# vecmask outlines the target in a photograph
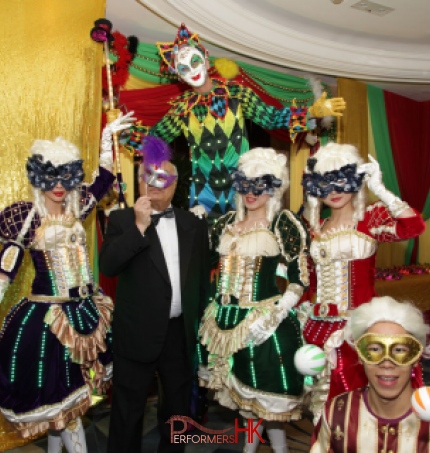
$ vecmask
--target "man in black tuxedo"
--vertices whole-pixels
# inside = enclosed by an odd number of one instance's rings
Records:
[[[208,231],[206,221],[189,212],[170,206],[176,188],[177,169],[170,161],[164,159],[160,166],[152,166],[140,182],[140,196],[133,207],[111,212],[105,238],[100,251],[100,271],[107,276],[118,276],[118,282],[113,325],[113,348],[114,354],[113,391],[108,446],[108,453],[137,453],[141,452],[142,426],[147,397],[156,371],[160,379],[163,395],[159,416],[161,438],[157,452],[184,452],[184,445],[170,444],[170,425],[165,423],[172,415],[189,415],[191,384],[197,361],[195,357],[198,325],[205,306],[209,279],[208,248]]]

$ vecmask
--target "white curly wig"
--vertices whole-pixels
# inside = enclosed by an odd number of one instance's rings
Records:
[[[281,188],[275,189],[274,193],[267,202],[266,213],[267,220],[271,222],[276,214],[281,208],[282,195],[289,186],[289,176],[287,166],[287,159],[285,155],[277,153],[273,148],[253,148],[241,156],[238,163],[238,169],[244,173],[247,178],[254,178],[268,174],[272,174],[276,177],[282,180]],[[245,216],[245,207],[241,195],[237,193],[235,198],[236,206],[236,222],[242,221]]]
[[[44,162],[50,161],[55,166],[64,164],[78,160],[82,157],[78,147],[61,137],[57,137],[54,141],[44,140],[35,140],[30,149],[31,155],[41,155]],[[80,215],[80,206],[79,202],[80,196],[79,187],[70,192],[65,199],[65,213],[71,213],[78,219]],[[37,188],[32,187],[34,196],[34,204],[40,216],[45,217],[48,213],[45,206],[45,197],[43,191]]]
[[[403,302],[399,302],[388,296],[382,297],[375,297],[369,302],[361,305],[352,311],[351,317],[345,328],[345,337],[349,343],[353,343],[365,333],[373,325],[379,322],[390,322],[395,323],[403,327],[407,332],[413,336],[424,346],[426,345],[426,337],[430,328],[425,322],[422,314],[420,310],[407,301]]]
[[[362,159],[357,148],[353,145],[347,144],[328,143],[327,145],[321,147],[312,157],[317,160],[312,172],[307,166],[304,172],[309,173],[316,172],[322,174],[335,170],[339,170],[342,167],[348,164],[356,164],[357,167],[363,163]],[[307,194],[306,210],[309,216],[309,221],[312,228],[315,232],[320,232],[320,213],[322,200]],[[364,183],[357,194],[353,194],[353,199],[354,215],[353,220],[358,221],[364,218],[366,198]]]

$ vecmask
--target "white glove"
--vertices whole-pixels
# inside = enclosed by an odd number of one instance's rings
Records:
[[[319,202],[320,202],[318,198],[311,195],[307,195],[306,204],[307,204],[309,209],[311,210],[316,208],[319,206]]]
[[[300,296],[292,291],[287,290],[282,297],[277,303],[274,308],[251,324],[249,328],[249,332],[245,340],[246,344],[252,343],[254,345],[260,345],[273,335],[282,321],[287,317],[290,311],[296,304],[300,298]]]
[[[199,218],[201,219],[207,217],[207,212],[203,206],[201,205],[197,205],[192,207],[188,210],[191,212]]]
[[[7,289],[9,285],[9,280],[7,277],[6,279],[0,278],[0,304],[2,301],[4,296]]]
[[[360,165],[358,169],[358,173],[367,173],[367,177],[366,177],[368,188],[386,205],[388,209],[395,218],[399,216],[404,210],[409,208],[409,205],[391,192],[386,188],[382,181],[382,173],[378,162],[370,155],[368,155],[370,162]]]
[[[303,211],[302,216],[310,223],[311,227],[319,231],[320,212],[319,207],[320,201],[318,198],[308,194],[306,200]]]
[[[132,111],[124,115],[121,112],[118,118],[111,122],[107,124],[103,130],[101,140],[101,149],[99,161],[99,164],[104,167],[112,167],[113,163],[113,155],[112,148],[113,144],[112,135],[118,132],[130,127],[135,119],[131,116],[135,113]]]

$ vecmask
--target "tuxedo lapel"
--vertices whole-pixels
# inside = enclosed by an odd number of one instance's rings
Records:
[[[188,271],[190,259],[192,254],[194,237],[195,229],[193,228],[191,223],[187,220],[187,216],[180,209],[174,208],[176,222],[178,234],[179,253],[180,265],[180,270],[181,290],[183,290],[185,283]]]
[[[150,255],[152,260],[154,264],[168,283],[171,284],[165,259],[161,244],[154,225],[151,223],[145,232],[145,235],[147,235],[151,245],[150,248]]]

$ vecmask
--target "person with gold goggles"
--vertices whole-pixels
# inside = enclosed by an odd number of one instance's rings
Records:
[[[363,388],[344,393],[328,401],[324,408],[323,414],[312,435],[310,453],[320,453],[324,452],[341,453],[351,452],[362,453],[398,453],[429,452],[430,423],[419,418],[411,409],[411,398],[414,391],[413,384],[413,376],[420,360],[429,330],[420,311],[408,302],[398,302],[390,297],[376,297],[354,310],[346,327],[346,338],[353,345],[364,368],[369,384]]]

